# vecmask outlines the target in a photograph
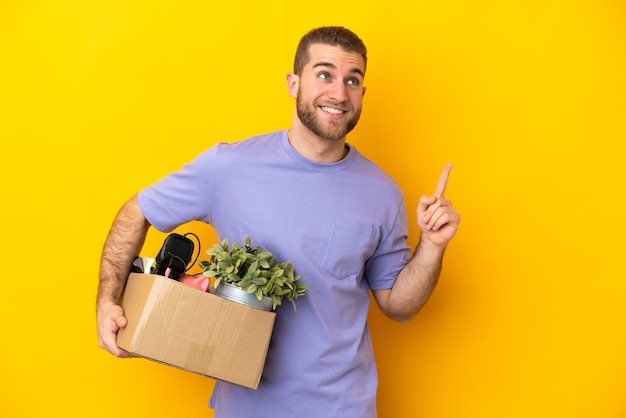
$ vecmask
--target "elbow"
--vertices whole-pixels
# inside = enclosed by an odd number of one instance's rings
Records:
[[[401,325],[406,325],[410,323],[412,318],[401,318],[398,317],[394,318],[390,318],[393,320],[398,323],[403,324]]]
[[[425,301],[409,303],[404,300],[399,301],[394,298],[389,289],[385,291],[375,291],[375,295],[378,306],[384,315],[394,321],[403,324],[409,324],[421,309]]]
[[[403,312],[387,311],[383,311],[386,316],[390,319],[396,322],[403,324],[408,324],[414,319],[417,314],[417,312]]]
[[[405,325],[409,324],[415,316],[411,316],[407,317],[399,317],[395,319],[394,320],[399,323]]]
[[[389,318],[396,322],[403,324],[407,324],[411,322],[418,314],[422,309],[426,303],[426,300],[422,300],[420,303],[410,304],[403,304],[390,306],[386,306],[382,309],[385,315]]]

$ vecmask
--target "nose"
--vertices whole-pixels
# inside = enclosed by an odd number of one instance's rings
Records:
[[[343,102],[348,100],[347,90],[345,85],[342,81],[338,80],[334,83],[333,83],[329,90],[328,95],[330,99],[339,102]]]

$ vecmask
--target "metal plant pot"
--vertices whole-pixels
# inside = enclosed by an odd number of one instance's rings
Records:
[[[222,281],[219,284],[216,289],[216,295],[232,301],[244,304],[251,307],[267,311],[272,311],[273,305],[273,300],[271,297],[263,296],[262,300],[258,300],[255,294],[251,294],[236,286]]]

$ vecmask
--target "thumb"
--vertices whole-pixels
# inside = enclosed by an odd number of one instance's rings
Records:
[[[118,328],[124,328],[127,326],[128,322],[126,317],[122,315],[123,316],[117,317],[115,321]]]
[[[112,328],[111,330],[115,333],[121,328],[125,328],[128,322],[126,316],[125,318],[124,312],[121,306],[117,305],[111,305],[108,310],[108,318],[109,323]]]

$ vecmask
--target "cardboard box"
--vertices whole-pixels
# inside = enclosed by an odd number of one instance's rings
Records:
[[[275,313],[252,308],[196,289],[174,280],[151,274],[130,273],[121,302],[129,324],[118,332],[118,346],[136,355],[172,366],[253,389],[257,388],[261,377],[275,319]]]

